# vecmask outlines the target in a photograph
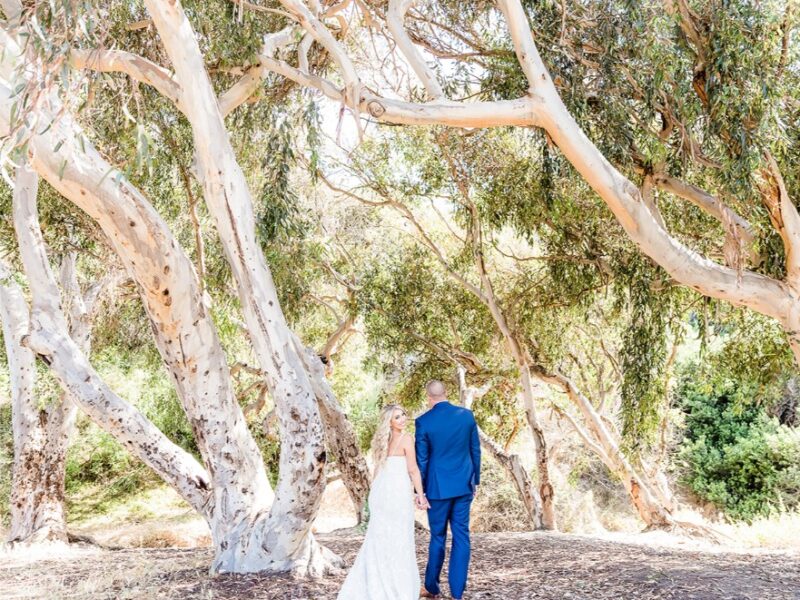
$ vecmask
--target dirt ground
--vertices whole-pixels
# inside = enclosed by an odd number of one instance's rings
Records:
[[[793,554],[703,552],[672,548],[655,548],[587,537],[544,533],[510,534],[473,534],[473,559],[466,598],[472,599],[628,600],[673,599],[767,600],[800,599],[800,556]],[[321,580],[301,581],[285,577],[248,575],[210,577],[207,572],[211,554],[209,549],[151,549],[71,550],[66,555],[28,556],[17,552],[4,557],[0,566],[0,598],[95,599],[236,599],[313,600],[334,599],[345,573]],[[351,531],[319,536],[322,541],[352,563],[362,537]],[[421,571],[427,541],[423,533],[418,536]]]

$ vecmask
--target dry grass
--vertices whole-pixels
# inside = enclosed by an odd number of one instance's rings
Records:
[[[787,549],[800,552],[800,512],[785,513],[767,518],[761,518],[756,520],[751,524],[742,523],[732,524],[714,525],[737,543],[747,548],[780,549]]]

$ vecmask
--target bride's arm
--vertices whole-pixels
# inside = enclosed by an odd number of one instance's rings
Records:
[[[424,494],[420,470],[417,464],[414,446],[410,437],[405,436],[401,442],[407,466],[407,469],[413,485],[416,495],[421,498],[424,498]]]

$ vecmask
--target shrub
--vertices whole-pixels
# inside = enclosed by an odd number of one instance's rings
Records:
[[[687,373],[677,388],[677,396],[685,417],[684,437],[677,456],[681,469],[681,480],[696,496],[719,507],[733,520],[751,521],[758,516],[767,516],[776,510],[791,509],[800,505],[800,434],[769,417],[756,400],[756,388],[726,380],[705,382],[694,379],[695,373]]]

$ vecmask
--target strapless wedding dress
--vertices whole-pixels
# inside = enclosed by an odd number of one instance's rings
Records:
[[[405,457],[390,455],[374,479],[369,496],[370,517],[365,538],[354,563],[338,595],[338,600],[417,600],[420,588],[420,578],[416,559],[413,490],[407,470]]]

